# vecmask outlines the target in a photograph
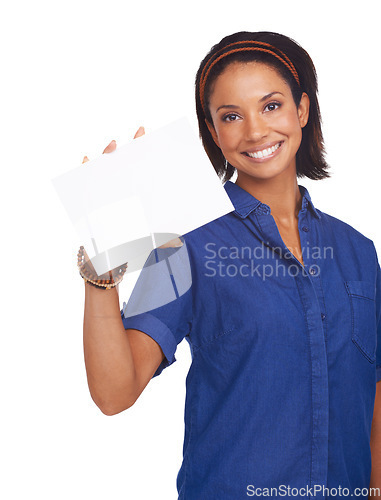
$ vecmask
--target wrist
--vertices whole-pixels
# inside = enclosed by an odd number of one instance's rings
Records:
[[[97,275],[95,271],[86,263],[84,257],[85,251],[83,246],[81,246],[78,252],[77,257],[77,264],[79,271],[80,276],[82,277],[87,285],[92,286],[101,290],[108,290],[117,286],[122,280],[127,268],[127,263],[123,264],[120,266],[100,276]]]

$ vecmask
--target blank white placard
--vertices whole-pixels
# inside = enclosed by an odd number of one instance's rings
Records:
[[[182,235],[234,210],[233,206],[198,138],[194,133],[186,117],[182,117],[174,122],[138,138],[108,154],[104,154],[52,180],[55,188],[81,240],[87,244],[86,251],[99,275],[128,261],[130,272],[142,266],[152,249],[165,243],[177,235]]]

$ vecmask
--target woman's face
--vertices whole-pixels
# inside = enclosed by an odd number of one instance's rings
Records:
[[[237,169],[238,173],[237,183],[243,185],[247,182],[269,179],[281,175],[296,175],[296,163],[295,156],[302,140],[302,129],[308,121],[309,101],[307,94],[303,93],[299,108],[295,105],[289,85],[282,79],[277,71],[263,63],[255,62],[244,63],[234,62],[229,65],[217,78],[213,85],[209,105],[214,127],[210,123],[206,122],[215,142],[220,148],[227,161]]]

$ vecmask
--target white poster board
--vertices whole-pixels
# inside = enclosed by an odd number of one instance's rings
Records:
[[[104,154],[52,180],[55,188],[99,276],[127,261],[129,271],[140,270],[152,249],[234,210],[233,206],[198,138],[194,133],[187,119],[183,117],[172,123],[138,138],[108,154]]]

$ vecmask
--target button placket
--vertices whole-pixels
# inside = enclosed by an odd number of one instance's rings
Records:
[[[309,273],[305,275],[310,274],[308,270],[309,266],[309,256],[307,251],[306,253],[306,249],[309,243],[307,234],[306,234],[309,230],[307,219],[307,211],[303,208],[299,213],[298,227],[301,246],[302,256],[304,264],[304,270],[303,268],[304,273]]]

